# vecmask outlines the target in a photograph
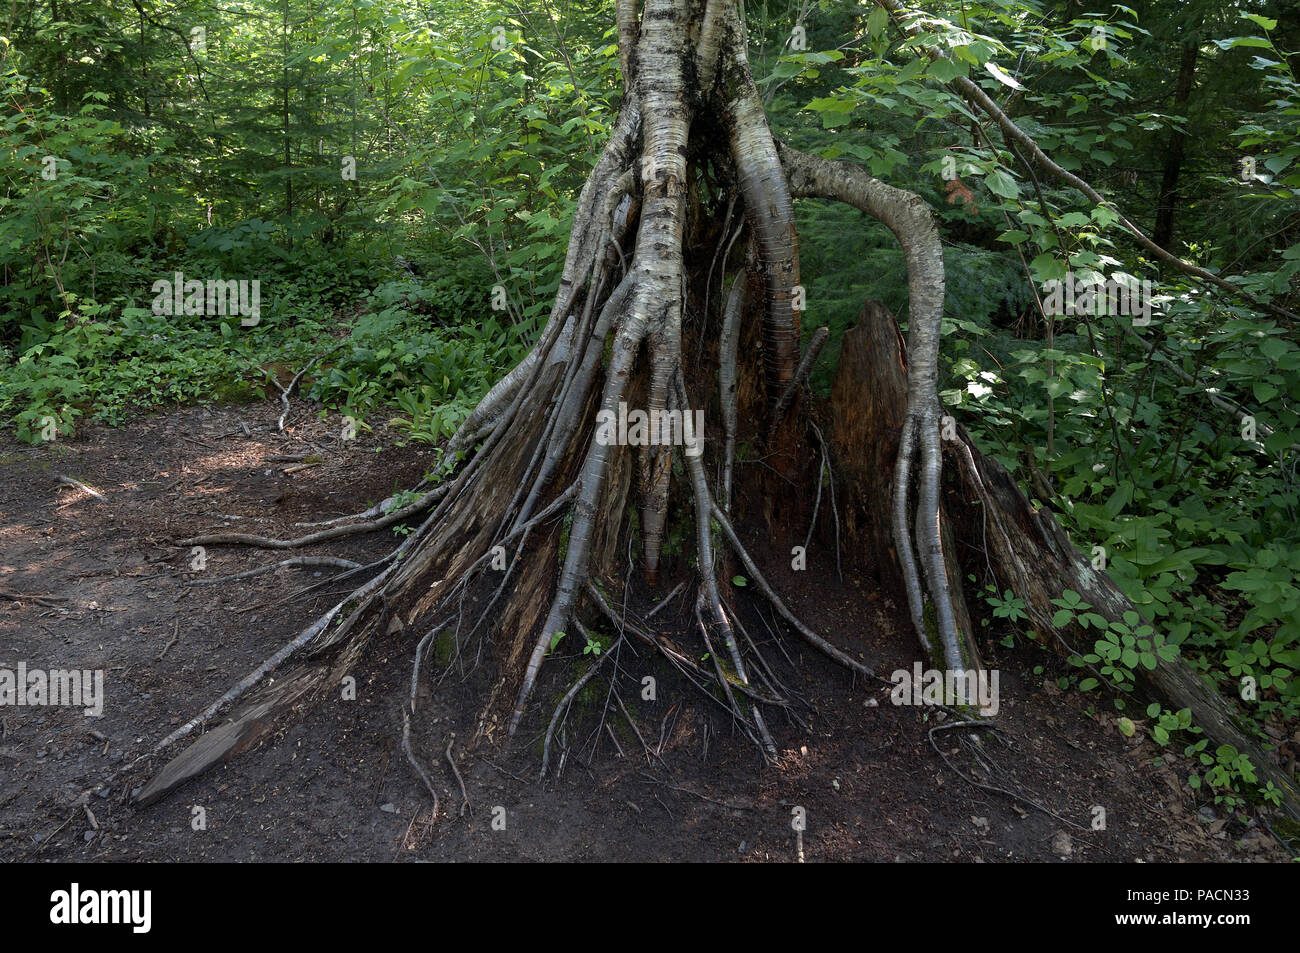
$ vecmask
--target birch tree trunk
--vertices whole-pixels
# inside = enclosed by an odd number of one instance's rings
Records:
[[[258,541],[282,548],[419,516],[423,520],[391,556],[368,568],[374,576],[208,709],[158,744],[156,754],[203,728],[236,701],[246,707],[167,764],[136,798],[149,804],[215,762],[252,745],[288,710],[339,683],[377,631],[404,633],[415,652],[411,706],[431,642],[450,633],[463,644],[486,633],[497,673],[478,719],[475,743],[498,743],[519,731],[545,658],[558,637],[580,637],[598,618],[664,657],[688,679],[723,700],[744,732],[769,759],[778,753],[763,712],[789,704],[789,694],[738,624],[737,592],[718,568],[731,560],[799,637],[865,680],[875,673],[796,618],[760,571],[733,524],[741,482],[777,535],[791,512],[805,513],[819,482],[813,462],[826,450],[801,401],[801,287],[793,199],[818,195],[843,201],[886,223],[905,249],[910,296],[906,367],[895,331],[876,327],[862,363],[895,370],[867,384],[884,413],[858,439],[873,442],[871,467],[859,468],[862,512],[877,514],[875,541],[901,596],[920,656],[938,668],[969,670],[980,665],[953,553],[960,520],[941,504],[944,452],[937,375],[945,276],[938,232],[926,203],[851,166],[801,154],[774,141],[747,61],[745,29],[733,0],[617,0],[617,26],[626,92],[611,135],[580,196],[557,298],[534,350],[487,395],[446,449],[467,456],[455,474],[403,506],[393,501],[299,541]],[[670,633],[620,610],[624,552],[635,546],[646,582],[658,582],[666,529],[675,510],[690,526],[695,568],[684,581],[694,605],[693,631]],[[1023,525],[1007,525],[1007,568],[1015,562],[1036,602],[1062,588]],[[682,427],[665,443],[638,444],[607,425],[634,410],[705,418],[702,435]],[[979,496],[986,507],[1028,508],[1017,490],[998,484],[1007,497]],[[736,448],[748,445],[765,463],[741,473]],[[857,414],[850,387],[836,397],[840,414]],[[536,719],[548,747],[559,712]],[[267,688],[267,677],[292,659],[297,665]],[[408,710],[404,751],[429,784],[410,745]],[[201,536],[182,545],[251,541]],[[1062,565],[1072,565],[1068,543],[1056,538]]]

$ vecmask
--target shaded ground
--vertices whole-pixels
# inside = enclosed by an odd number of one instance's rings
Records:
[[[429,796],[399,749],[413,650],[409,632],[376,639],[357,672],[356,700],[333,699],[316,706],[266,742],[142,812],[123,804],[124,786],[79,807],[76,799],[216,698],[336,600],[329,592],[290,602],[293,592],[335,570],[288,569],[224,585],[185,586],[187,577],[234,574],[294,554],[211,546],[203,574],[188,573],[192,556],[174,541],[209,530],[298,536],[293,524],[357,512],[421,477],[434,459],[428,449],[363,432],[345,444],[338,420],[322,421],[298,403],[284,434],[275,433],[278,403],[182,411],[139,419],[121,430],[90,427],[78,439],[34,447],[6,442],[0,454],[0,668],[103,669],[107,702],[101,719],[71,708],[0,707],[0,860],[794,860],[793,808],[805,809],[807,860],[1102,861],[1285,860],[1267,832],[1213,816],[1183,784],[1188,768],[1181,758],[1156,768],[1154,744],[1120,736],[1110,715],[1090,716],[1087,698],[1055,691],[1056,660],[1034,647],[993,649],[989,664],[1000,669],[1002,744],[986,733],[981,742],[999,781],[1029,801],[976,789],[945,764],[927,740],[936,714],[890,704],[887,687],[861,685],[799,643],[784,642],[797,668],[784,675],[814,706],[811,734],[773,716],[772,729],[783,751],[779,766],[767,768],[702,695],[674,680],[652,659],[620,655],[628,717],[612,705],[608,728],[593,730],[609,696],[597,678],[563,733],[566,767],[558,781],[536,782],[543,723],[585,659],[562,648],[545,669],[527,739],[508,750],[453,748],[471,803],[465,808],[445,755],[451,730],[466,740],[491,664],[459,670],[422,695],[413,743],[442,793],[443,814],[431,822]],[[908,639],[895,628],[904,613],[819,567],[813,551],[807,576],[767,565],[807,622],[884,673],[911,666]],[[299,551],[368,561],[390,550],[397,538],[388,529]],[[972,765],[970,752],[941,731],[937,741],[963,771]],[[268,456],[306,454],[324,461],[293,473]],[[656,701],[642,701],[631,686],[645,673],[659,679]],[[1106,830],[1092,830],[1095,806],[1106,808]],[[83,482],[106,499],[59,481],[60,475]],[[749,631],[768,635],[755,608]]]

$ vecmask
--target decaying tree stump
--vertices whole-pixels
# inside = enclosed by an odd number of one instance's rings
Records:
[[[1034,507],[1001,463],[981,453],[961,426],[954,426],[955,439],[945,441],[944,517],[950,514],[963,558],[955,560],[949,550],[948,563],[1003,591],[1010,590],[1025,602],[1030,627],[1044,637],[1046,644],[1066,656],[1091,654],[1097,633],[1072,623],[1059,627],[1052,622],[1058,607],[1051,603],[1069,589],[1079,594],[1103,618],[1117,623],[1136,608],[1111,579],[1073,545],[1049,509]],[[862,309],[855,327],[846,332],[832,396],[833,432],[844,503],[841,521],[860,548],[859,564],[897,592],[899,578],[893,556],[890,522],[879,506],[887,490],[906,390],[906,348],[892,315],[882,303],[870,301]],[[1300,794],[1295,783],[1252,736],[1241,717],[1216,689],[1180,658],[1159,661],[1154,671],[1138,666],[1137,696],[1155,700],[1172,710],[1190,709],[1193,721],[1215,745],[1229,745],[1250,757],[1262,785],[1270,780],[1283,795],[1286,811],[1300,820]]]
[[[457,465],[437,486],[419,485],[414,502],[397,497],[296,541],[220,534],[179,541],[182,546],[239,544],[290,549],[407,520],[419,524],[387,558],[344,577],[372,576],[218,701],[157,744],[148,759],[207,726],[236,701],[246,707],[178,755],[139,796],[152,801],[212,764],[252,744],[281,716],[336,685],[378,631],[409,637],[415,664],[403,738],[405,754],[429,784],[409,741],[421,664],[437,637],[488,638],[497,675],[483,702],[478,735],[492,742],[514,735],[529,707],[540,669],[557,639],[582,635],[596,618],[661,655],[714,698],[721,697],[741,731],[771,760],[777,753],[763,711],[789,704],[754,643],[737,637],[735,598],[719,570],[732,557],[793,633],[859,676],[874,673],[795,617],[746,551],[732,522],[731,487],[742,442],[788,494],[813,494],[801,464],[811,423],[797,395],[803,302],[793,200],[816,196],[846,203],[886,224],[905,251],[909,292],[908,360],[888,312],[873,306],[848,339],[836,396],[840,478],[854,491],[852,519],[877,578],[897,593],[922,651],[939,669],[979,667],[958,557],[970,545],[986,551],[1000,583],[1023,595],[1036,627],[1081,645],[1081,634],[1052,630],[1050,599],[1069,586],[1111,618],[1130,608],[1106,578],[1092,572],[1046,512],[1034,512],[1004,472],[962,439],[944,442],[937,383],[945,283],[942,247],[933,212],[920,197],[877,180],[855,165],[797,152],[774,140],[749,63],[745,23],[735,0],[616,0],[624,95],[607,141],[578,200],[556,300],[532,351],[486,395],[444,450]],[[609,568],[635,542],[646,581],[656,581],[673,507],[683,511],[695,570],[681,583],[693,592],[694,628],[668,636],[616,609],[622,577]],[[1234,724],[1229,709],[1181,663],[1163,663],[1147,682],[1172,707],[1191,707],[1210,737],[1246,751],[1297,807],[1295,789]],[[704,455],[661,444],[624,445],[600,438],[598,418],[630,406],[663,415],[720,407]],[[1005,121],[990,99],[970,94],[979,109]],[[778,521],[771,492],[763,494],[768,522]]]
[[[903,605],[907,599],[895,538],[896,524],[890,519],[889,506],[895,479],[894,470],[907,407],[908,375],[903,338],[891,313],[880,301],[866,301],[853,328],[844,333],[831,396],[831,441],[843,504],[840,514],[848,563]],[[944,561],[966,669],[978,669],[981,664],[966,603],[948,508],[941,504],[939,510]],[[942,653],[934,652],[928,662],[939,670],[946,667]]]

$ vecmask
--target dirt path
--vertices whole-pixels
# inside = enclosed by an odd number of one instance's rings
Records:
[[[0,707],[0,860],[793,860],[797,849],[791,813],[800,806],[808,818],[802,845],[808,860],[1118,861],[1285,860],[1267,833],[1203,816],[1183,785],[1184,763],[1153,767],[1154,744],[1120,736],[1110,718],[1090,718],[1079,695],[1053,692],[1057,663],[1036,648],[994,649],[1001,680],[1003,745],[984,737],[1003,782],[1060,817],[968,785],[929,746],[924,709],[893,706],[882,688],[854,686],[843,672],[795,645],[796,683],[815,708],[810,734],[778,721],[772,728],[784,750],[779,766],[767,769],[719,716],[664,677],[657,701],[628,705],[650,755],[620,714],[593,740],[588,717],[569,724],[567,768],[558,781],[537,782],[538,744],[520,743],[511,751],[453,749],[471,801],[462,817],[460,791],[444,756],[451,729],[465,739],[487,664],[462,677],[457,669],[423,702],[414,741],[443,795],[444,816],[430,822],[428,795],[399,750],[402,710],[409,687],[412,646],[401,632],[375,641],[357,675],[356,700],[327,700],[262,744],[142,812],[123,804],[122,789],[78,807],[77,794],[115,771],[214,699],[333,602],[329,592],[291,603],[290,594],[334,570],[287,569],[226,585],[185,586],[192,555],[173,544],[188,535],[217,530],[288,536],[294,524],[358,511],[419,479],[434,459],[428,449],[365,433],[343,444],[338,427],[298,405],[285,434],[274,433],[279,403],[145,416],[120,430],[90,427],[75,440],[34,447],[9,442],[0,447],[0,610],[0,668],[103,670],[106,703],[98,719],[68,707]],[[839,644],[887,672],[912,665],[890,620],[899,615],[851,584],[830,590],[803,586],[792,607]],[[363,561],[386,553],[396,541],[391,530],[302,550]],[[227,575],[284,558],[266,551],[211,547],[203,575]],[[558,699],[572,673],[555,661],[538,699]],[[318,455],[324,462],[290,474],[269,456]],[[657,672],[652,661],[628,656],[625,670]],[[1091,829],[1096,805],[1106,809],[1106,830]],[[63,475],[104,496],[61,482]]]

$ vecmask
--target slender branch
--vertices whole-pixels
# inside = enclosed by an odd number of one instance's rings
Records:
[[[1035,140],[1016,124],[992,99],[984,90],[966,76],[957,76],[949,85],[993,120],[1005,136],[1019,144],[1027,152],[1030,159],[1062,182],[1075,188],[1097,205],[1109,205],[1106,199],[1083,179],[1060,166],[1045,153]],[[1247,302],[1252,306],[1292,322],[1300,322],[1300,316],[1282,307],[1262,301],[1230,282],[1173,254],[1157,244],[1124,215],[1115,209],[1119,222],[1134,238],[1140,246],[1159,260]],[[912,38],[923,36],[923,31],[907,20],[908,10],[897,0],[875,0],[887,11],[900,30]],[[936,48],[927,51],[932,58],[947,58],[945,53]]]

